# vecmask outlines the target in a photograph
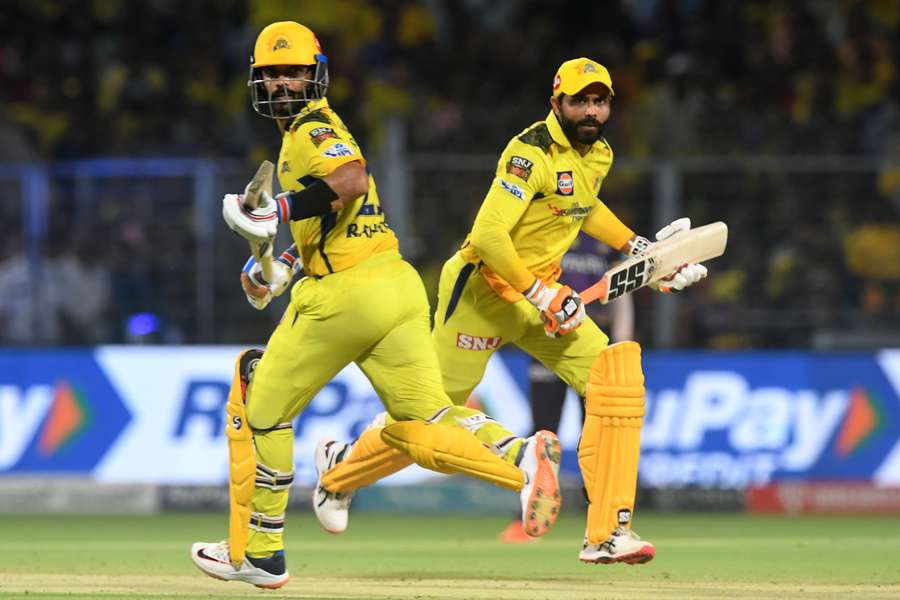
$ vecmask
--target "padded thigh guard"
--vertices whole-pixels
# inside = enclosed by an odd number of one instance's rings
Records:
[[[644,412],[644,379],[641,367],[641,350],[637,342],[622,342],[608,347],[601,351],[594,363],[589,377],[585,403],[585,420],[578,452],[578,458],[588,499],[587,533],[589,544],[599,544],[607,540],[617,526],[630,527],[634,506],[640,450],[640,434]]]
[[[322,476],[320,483],[328,491],[334,493],[352,492],[359,488],[367,486],[412,464],[413,460],[404,452],[385,443],[381,435],[382,428],[368,428],[352,446],[350,454]]]
[[[511,490],[521,490],[524,484],[524,475],[519,468],[497,456],[467,429],[461,426],[419,421],[403,421],[387,425],[380,433],[385,443],[404,452],[415,462],[425,468],[446,474],[463,473]]]
[[[258,350],[247,350],[238,357],[235,367],[235,372],[226,407],[227,418],[226,433],[229,450],[229,491],[230,503],[229,526],[229,546],[231,562],[238,566],[243,562],[248,539],[252,497],[254,491],[257,467],[252,430],[247,420],[245,401],[249,375],[263,354]]]

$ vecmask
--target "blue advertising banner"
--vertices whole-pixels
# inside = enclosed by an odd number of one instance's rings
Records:
[[[648,354],[645,361],[649,405],[642,435],[641,483],[657,487],[696,485],[706,487],[742,487],[794,480],[840,481],[845,480],[900,484],[900,393],[900,364],[897,351],[874,354],[744,353],[736,354],[679,353],[671,354]]]
[[[652,488],[693,486],[735,488],[789,481],[859,481],[900,486],[900,350],[864,354],[645,352],[644,359],[647,393],[647,411],[642,436],[641,483]],[[224,409],[237,347],[100,347],[86,350],[0,350],[0,476],[74,474],[114,483],[220,484],[227,479],[227,452],[224,434]],[[315,443],[322,437],[352,440],[382,408],[368,381],[352,364],[321,391],[294,425],[296,482],[307,485],[316,481],[312,460]],[[529,359],[520,352],[503,350],[493,358],[475,395],[487,411],[520,435],[529,434],[531,427],[526,381]],[[564,470],[577,477],[575,450],[580,432],[579,400],[570,391],[559,432],[565,451]],[[394,475],[388,483],[412,482],[436,476],[416,468]]]

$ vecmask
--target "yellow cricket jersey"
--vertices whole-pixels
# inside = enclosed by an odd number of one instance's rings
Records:
[[[319,217],[290,222],[292,235],[302,258],[305,272],[312,275],[321,276],[346,269],[375,254],[399,248],[396,237],[385,221],[373,177],[369,175],[368,193],[344,204],[340,211]],[[283,191],[299,191],[343,165],[355,161],[366,162],[359,147],[340,117],[330,108],[325,98],[312,102],[296,117],[284,134],[277,167],[279,182]]]
[[[622,248],[634,234],[598,199],[602,183],[612,165],[613,153],[605,139],[599,139],[583,157],[573,148],[554,113],[550,112],[545,120],[535,123],[509,142],[499,160],[495,177],[460,252],[467,262],[484,264],[485,277],[504,298],[515,302],[538,276],[550,284],[560,276],[560,261],[581,230],[616,249]]]

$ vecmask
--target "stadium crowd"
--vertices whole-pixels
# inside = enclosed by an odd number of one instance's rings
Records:
[[[230,158],[245,162],[249,171],[278,146],[275,128],[260,127],[248,104],[246,83],[250,43],[263,24],[290,17],[315,29],[329,58],[332,81],[328,98],[350,124],[370,158],[379,156],[388,115],[398,115],[408,126],[407,152],[497,155],[511,135],[546,114],[550,80],[558,63],[574,56],[592,56],[610,67],[615,89],[614,114],[606,133],[620,161],[720,157],[741,160],[770,156],[869,157],[883,167],[804,172],[794,177],[751,169],[690,171],[682,182],[684,210],[699,222],[724,218],[733,228],[728,258],[713,264],[711,281],[686,297],[689,319],[680,325],[678,345],[723,348],[808,346],[823,329],[900,332],[900,2],[872,0],[815,1],[743,0],[622,0],[610,3],[468,0],[347,0],[179,2],[172,0],[70,2],[33,0],[5,3],[0,20],[0,163],[33,163],[106,156]],[[203,340],[193,325],[183,283],[196,275],[196,263],[159,252],[153,236],[166,229],[110,207],[100,219],[103,239],[89,222],[50,230],[44,251],[44,306],[22,307],[20,286],[35,281],[24,258],[17,193],[4,201],[0,255],[0,344],[132,342],[122,324],[129,315],[151,310],[172,324],[174,333],[156,341],[245,342],[247,332]],[[464,193],[423,183],[414,202],[416,234],[431,242],[413,258],[425,273],[439,265],[461,239],[495,164],[490,159],[478,184]],[[643,233],[651,233],[651,182],[646,175],[614,167],[603,198]],[[195,233],[189,222],[166,242],[189,258]],[[244,299],[236,287],[216,300],[242,311]],[[36,321],[28,313],[39,311],[50,324],[41,335],[21,324]],[[639,338],[653,322],[638,313]],[[457,219],[445,219],[444,206],[454,202]],[[651,296],[644,294],[638,309],[651,310]],[[94,247],[105,238],[116,251]]]

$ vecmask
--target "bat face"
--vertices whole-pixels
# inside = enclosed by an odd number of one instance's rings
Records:
[[[640,255],[629,258],[609,269],[598,283],[581,292],[582,299],[586,304],[598,299],[602,303],[608,302],[663,278],[682,265],[690,263],[698,263],[723,255],[727,244],[727,225],[723,222],[718,222],[679,233],[662,241],[653,243]]]
[[[261,164],[253,178],[245,188],[244,201],[245,208],[256,209],[264,191],[271,196],[272,189],[272,180],[274,173],[274,165],[271,161],[265,160]],[[273,277],[272,268],[272,261],[273,249],[270,243],[258,245],[251,243],[250,248],[254,257],[261,266],[264,278],[268,281],[272,281]]]
[[[272,179],[274,172],[274,165],[271,161],[265,160],[261,164],[253,178],[247,186],[245,191],[244,204],[247,208],[253,209],[258,207],[259,201],[264,190],[271,194],[272,184]]]
[[[643,286],[648,276],[648,269],[652,274],[652,267],[648,268],[648,263],[652,260],[648,258],[643,258],[625,269],[621,269],[613,273],[610,278],[606,302],[613,300],[623,295],[631,292]]]

